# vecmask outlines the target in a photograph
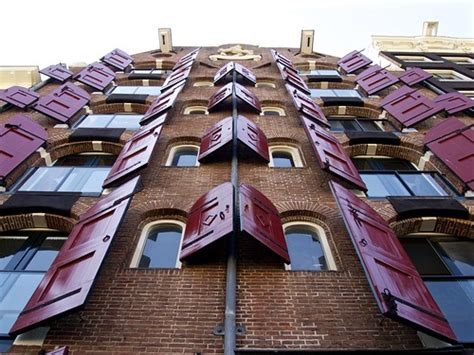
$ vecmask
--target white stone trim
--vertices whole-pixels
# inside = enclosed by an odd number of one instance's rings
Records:
[[[171,166],[173,160],[176,153],[180,150],[189,148],[193,148],[197,150],[197,156],[199,156],[199,151],[200,147],[198,145],[188,144],[180,144],[182,145],[177,145],[172,147],[170,150],[168,157],[165,164],[167,166]],[[200,165],[199,161],[196,158],[196,167]]]
[[[291,154],[293,161],[295,165],[294,167],[297,168],[304,167],[304,165],[299,149],[295,147],[287,145],[273,145],[269,147],[269,151],[270,161],[268,165],[270,167],[274,167],[273,156],[271,155],[275,152],[285,152]]]

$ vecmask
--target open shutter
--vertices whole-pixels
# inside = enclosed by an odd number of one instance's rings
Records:
[[[246,118],[239,115],[237,118],[237,136],[240,142],[244,144],[259,156],[266,162],[269,163],[269,156],[267,139],[265,135],[261,129],[255,124]]]
[[[415,90],[407,86],[404,86],[391,93],[382,100],[381,104],[383,108],[405,127],[410,127],[429,118],[443,110],[443,106],[427,98]]]
[[[127,210],[138,183],[138,177],[116,189],[101,200],[80,217],[79,221],[74,227],[65,243],[44,277],[11,329],[10,334],[22,333],[64,313],[72,311],[84,305],[91,290],[100,268]]]
[[[183,66],[187,66],[190,65],[191,67],[194,61],[197,57],[199,52],[199,49],[197,49],[192,51],[186,55],[180,58],[179,60],[173,68],[173,70],[176,70],[182,68]]]
[[[287,84],[286,87],[291,97],[296,108],[300,112],[306,117],[310,119],[321,126],[330,128],[330,125],[326,117],[321,109],[311,98]]]
[[[401,81],[407,85],[412,86],[430,78],[433,76],[432,74],[427,72],[420,68],[415,67],[407,70],[399,77],[400,81]]]
[[[347,229],[364,268],[375,297],[381,310],[384,315],[409,324],[423,331],[449,341],[457,340],[447,321],[437,305],[395,234],[386,221],[382,218],[366,203],[361,200],[348,190],[336,183],[330,182],[332,191],[342,215]]]
[[[99,62],[97,62],[89,65],[73,77],[74,79],[100,91],[104,90],[115,78],[115,73],[105,65]]]
[[[296,73],[297,73],[297,71],[294,67],[292,61],[287,58],[280,53],[274,50],[271,50],[272,55],[277,64],[280,64],[289,69],[292,70]]]
[[[372,63],[372,61],[364,55],[358,51],[352,51],[336,62],[340,68],[344,70],[348,75]]]
[[[304,117],[301,117],[302,122],[305,130],[316,155],[319,164],[322,169],[335,175],[350,183],[359,189],[366,191],[367,187],[360,176],[358,171],[350,158],[339,141],[329,133],[322,128],[313,123],[308,119]]]
[[[125,52],[117,48],[112,51],[101,58],[102,61],[118,69],[119,70],[125,70],[129,65],[133,63],[133,58]]]
[[[19,86],[13,86],[6,89],[0,91],[0,99],[22,109],[28,106],[38,100],[39,94],[32,90]]]
[[[281,74],[283,78],[286,82],[300,91],[307,95],[310,95],[311,93],[304,80],[296,73],[290,70],[285,67],[281,66],[280,69]]]
[[[42,97],[33,105],[33,109],[42,113],[61,122],[66,122],[82,109],[90,100],[90,96],[86,91],[71,83],[67,82],[47,95]]]
[[[58,348],[54,350],[44,353],[44,355],[67,355],[69,354],[69,350],[68,346],[63,346],[65,347]]]
[[[256,76],[248,69],[242,65],[238,63],[231,62],[224,66],[215,74],[214,79],[214,83],[217,83],[221,81],[230,73],[234,70],[250,83],[255,85],[256,81]]]
[[[468,109],[474,107],[474,101],[468,97],[458,92],[450,92],[452,93],[447,93],[440,95],[434,99],[434,102],[440,105],[450,114],[454,114]]]
[[[184,82],[188,77],[190,73],[191,69],[190,67],[188,68],[182,68],[178,70],[172,72],[166,79],[162,87],[161,86],[161,91],[164,92],[176,86],[182,82],[184,86]]]
[[[188,257],[219,239],[223,238],[233,232],[233,187],[231,183],[227,182],[212,189],[198,199],[192,207],[188,217],[181,250],[180,260],[184,260]]]
[[[4,178],[46,142],[48,136],[46,130],[34,121],[28,117],[23,115],[16,115],[4,124],[0,124],[0,184],[3,183]]]
[[[224,86],[212,95],[208,101],[208,111],[214,110],[217,106],[228,98],[232,95],[232,83],[230,83]]]
[[[279,256],[285,263],[290,263],[289,254],[280,218],[277,210],[269,199],[252,186],[245,184],[241,184],[239,193],[240,205],[241,230],[259,241]]]
[[[466,125],[457,119],[450,118],[431,129],[424,138],[425,145],[439,158],[472,190],[474,189],[474,125]]]
[[[63,82],[69,79],[73,76],[73,72],[69,70],[64,66],[60,64],[55,64],[57,65],[52,65],[40,70],[40,74],[41,73],[52,78],[61,82]]]
[[[176,100],[183,87],[184,83],[182,85],[178,86],[171,90],[169,90],[165,93],[161,94],[150,106],[145,114],[140,121],[140,125],[145,125],[157,117],[167,112],[173,107]]]
[[[377,65],[375,65],[372,67],[367,69],[358,75],[356,79],[357,84],[368,94],[371,95],[392,85],[396,83],[399,79],[395,76],[384,69]]]
[[[198,160],[201,162],[206,162],[211,155],[218,150],[219,150],[230,142],[231,142],[233,137],[232,130],[232,117],[227,117],[216,124],[209,130],[205,134],[202,138],[199,153]]]
[[[141,170],[147,166],[154,150],[156,144],[158,140],[166,117],[162,116],[161,120],[152,122],[148,125],[143,127],[132,136],[129,141],[125,144],[116,160],[103,184],[104,188],[115,186],[122,183],[135,175]]]
[[[257,112],[260,113],[261,111],[261,106],[259,101],[257,97],[250,91],[243,86],[237,83],[235,84],[236,96],[239,98],[244,102],[246,103]]]

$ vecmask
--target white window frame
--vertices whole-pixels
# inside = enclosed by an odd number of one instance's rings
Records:
[[[308,229],[312,229],[315,233],[319,241],[323,251],[327,266],[327,270],[294,270],[297,271],[318,272],[333,271],[337,271],[337,267],[328,242],[326,234],[323,228],[319,225],[311,222],[303,221],[294,221],[283,224],[283,228],[285,236],[285,242],[286,240],[286,231],[289,227],[300,226],[307,227]],[[291,264],[285,264],[285,270],[291,271]]]
[[[278,113],[278,116],[286,116],[286,113],[284,109],[276,106],[262,106],[261,110],[263,111],[259,114],[262,116],[265,116],[264,113],[269,111],[273,111]]]
[[[214,83],[211,81],[197,81],[193,83],[193,87],[214,87]]]
[[[465,56],[455,56],[457,57],[442,56],[442,58],[448,61],[450,61],[457,64],[470,64],[474,63],[474,61],[472,58]]]
[[[269,151],[270,161],[268,165],[270,167],[275,168],[279,168],[274,166],[273,157],[272,153],[277,152],[283,152],[291,154],[294,163],[294,167],[291,168],[300,168],[304,167],[304,165],[300,152],[298,148],[286,145],[273,145],[269,147]]]
[[[139,268],[139,265],[149,233],[155,228],[160,225],[166,224],[168,225],[172,224],[177,225],[182,229],[181,237],[177,255],[175,268],[180,269],[182,265],[179,259],[180,252],[182,248],[183,239],[185,231],[186,224],[178,220],[168,219],[161,219],[149,223],[145,225],[141,233],[134,253],[132,259],[130,263],[130,268]],[[154,268],[145,268],[148,269],[156,269]]]
[[[176,166],[171,165],[175,155],[179,150],[190,148],[194,148],[197,149],[196,165],[194,167],[196,167],[200,166],[200,164],[197,158],[199,155],[200,150],[200,146],[191,144],[183,144],[179,145],[176,145],[171,148],[166,161],[165,166],[170,167],[178,167]],[[188,166],[188,168],[190,168],[194,166]]]
[[[203,114],[208,115],[209,115],[208,109],[207,106],[199,105],[195,105],[191,106],[186,106],[183,112],[184,115],[189,115],[194,114],[191,112],[199,110],[200,111],[204,111],[205,113]]]
[[[442,81],[474,81],[474,80],[454,70],[450,69],[425,69],[425,71],[434,75],[439,74],[445,74],[452,75],[457,78],[455,79],[445,79],[437,77],[436,78],[437,80]]]
[[[255,85],[256,88],[269,88],[276,89],[276,84],[272,82],[268,81],[259,81],[261,82],[257,82]]]
[[[412,55],[414,56],[408,55],[395,55],[396,58],[402,61],[407,62],[442,62],[439,60],[433,60],[425,56],[421,55]]]

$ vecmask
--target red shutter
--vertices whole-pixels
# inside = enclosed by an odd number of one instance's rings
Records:
[[[430,78],[433,76],[432,74],[427,72],[420,68],[411,68],[405,71],[399,78],[402,82],[410,86],[412,86]]]
[[[209,156],[226,145],[231,142],[233,137],[232,132],[232,117],[227,117],[216,124],[209,130],[205,134],[202,138],[200,148],[198,159],[201,162],[205,162]]]
[[[232,83],[230,83],[224,86],[212,95],[208,101],[208,111],[214,110],[213,109],[232,95]]]
[[[176,70],[188,65],[192,66],[192,64],[197,57],[199,52],[199,49],[196,49],[184,56],[179,59],[179,60],[173,68],[173,70]]]
[[[259,113],[261,112],[261,106],[259,101],[257,97],[250,91],[241,85],[237,83],[235,84],[236,96],[246,103],[252,108]]]
[[[468,126],[454,118],[450,118],[431,129],[424,138],[425,145],[439,158],[472,190],[474,190],[474,133],[473,124]]]
[[[456,340],[456,337],[408,256],[401,245],[397,237],[386,221],[377,214],[369,205],[358,198],[348,190],[336,183],[330,182],[332,191],[342,215],[347,229],[361,261],[376,299],[383,314],[390,317],[410,324],[418,329],[449,341]]]
[[[442,111],[443,109],[442,105],[438,104],[427,98],[415,90],[407,86],[404,86],[391,93],[383,99],[381,103],[382,107],[398,121],[406,127],[410,127],[429,118],[430,117]]]
[[[166,117],[162,116],[161,120],[152,122],[148,125],[143,127],[133,135],[130,139],[124,146],[116,160],[103,184],[104,188],[115,186],[130,178],[147,166],[154,150],[156,144],[158,140]]]
[[[180,85],[171,90],[169,90],[165,93],[161,94],[150,106],[145,114],[140,121],[140,124],[143,125],[148,123],[155,118],[165,113],[171,109],[176,101],[177,97],[183,88],[184,82]]]
[[[269,163],[269,156],[267,139],[265,135],[261,129],[255,124],[246,118],[239,115],[237,119],[237,136],[240,142],[244,144],[249,148],[260,156],[265,162]]]
[[[297,71],[294,67],[292,61],[282,55],[278,52],[274,50],[271,50],[272,55],[274,59],[277,63],[282,65],[287,68],[294,71],[296,74],[297,72]]]
[[[22,333],[64,313],[72,311],[84,305],[91,290],[100,268],[127,210],[133,194],[137,186],[139,178],[138,177],[114,190],[81,216],[79,221],[74,227],[50,268],[11,329],[10,334]]]
[[[118,69],[119,70],[125,70],[129,65],[133,63],[133,58],[125,52],[117,48],[112,51],[101,58],[102,61]]]
[[[82,107],[88,103],[90,99],[89,94],[84,90],[70,82],[64,84],[60,87],[54,90],[47,95],[40,98],[32,108],[61,122],[66,122],[82,109]]]
[[[216,187],[209,191],[197,200],[189,213],[181,249],[180,260],[184,260],[188,257],[219,239],[223,238],[233,232],[233,187],[231,183],[227,182]]]
[[[57,65],[52,65],[40,70],[40,74],[41,73],[52,78],[61,82],[63,82],[71,78],[73,74],[73,72],[69,70],[64,66],[60,64],[55,64]]]
[[[48,137],[46,130],[34,121],[28,117],[23,115],[16,115],[4,124],[0,124],[0,184],[2,180],[34,152],[45,143]]]
[[[339,177],[352,184],[359,189],[366,191],[367,187],[361,178],[356,168],[342,146],[337,139],[320,127],[311,122],[308,118],[301,117],[302,123],[316,155],[319,164],[322,169],[331,173]]]
[[[321,109],[311,98],[287,84],[286,87],[290,95],[297,110],[310,119],[321,126],[330,128],[330,125],[326,117]]]
[[[293,72],[285,67],[280,67],[281,74],[284,80],[289,84],[294,87],[301,92],[307,95],[310,95],[311,93],[305,82],[298,74]]]
[[[22,109],[28,106],[39,99],[39,94],[32,90],[19,86],[13,86],[6,89],[0,91],[0,99]]]
[[[357,76],[356,81],[359,85],[367,94],[371,95],[392,85],[398,82],[398,78],[384,69],[377,65],[375,65],[372,67],[367,69]]]
[[[69,348],[66,346],[48,352],[43,355],[68,355],[69,353]]]
[[[231,62],[226,65],[225,65],[215,74],[214,79],[214,83],[217,83],[223,79],[226,75],[230,73],[234,70],[244,78],[250,82],[250,83],[255,84],[256,82],[256,76],[248,69],[242,65],[238,63]]]
[[[191,69],[190,67],[188,68],[182,68],[178,70],[172,72],[166,79],[162,87],[161,88],[161,92],[164,92],[176,86],[182,82],[184,86],[184,82],[188,77],[190,73]]]
[[[288,251],[281,221],[277,210],[269,199],[252,186],[244,184],[240,184],[240,194],[239,192],[240,205],[241,230],[251,236],[255,238],[279,256],[285,263],[290,263]]]
[[[450,114],[454,114],[465,110],[474,107],[474,100],[473,100],[458,92],[450,92],[452,93],[447,93],[440,95],[434,99],[434,102],[440,105]]]
[[[361,53],[357,51],[352,51],[336,62],[348,75],[372,63],[372,61]]]
[[[97,62],[89,65],[73,77],[74,79],[79,81],[96,89],[101,91],[105,89],[115,78],[115,73],[110,69],[102,63]]]

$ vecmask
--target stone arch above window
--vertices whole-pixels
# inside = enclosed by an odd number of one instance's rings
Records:
[[[269,167],[283,168],[300,167],[304,167],[302,156],[300,151],[297,147],[288,145],[281,145],[274,144],[269,146],[270,158]]]
[[[286,116],[286,113],[284,109],[278,106],[273,105],[269,104],[267,105],[263,103],[262,104],[261,109],[262,111],[260,115],[265,116]]]
[[[199,162],[197,158],[199,154],[199,148],[200,148],[198,144],[183,143],[174,145],[170,148],[165,165],[171,167],[195,167],[199,166]]]
[[[256,88],[273,89],[277,88],[276,87],[276,85],[273,81],[264,79],[263,80],[259,80],[255,85]]]
[[[186,115],[197,115],[199,114],[204,115],[208,115],[209,113],[206,105],[191,105],[193,106],[188,106],[184,108],[183,114]]]
[[[213,81],[209,79],[210,80],[197,80],[193,83],[193,87],[214,87],[214,83]]]

